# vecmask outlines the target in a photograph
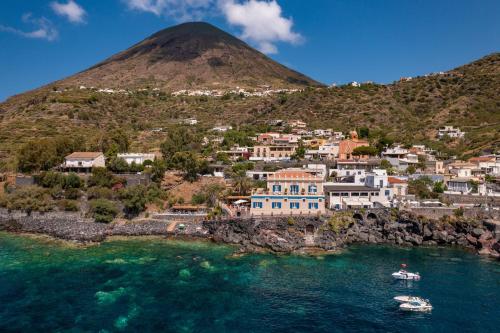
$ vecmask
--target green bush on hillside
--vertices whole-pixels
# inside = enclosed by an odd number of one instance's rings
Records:
[[[112,201],[104,199],[97,199],[90,201],[90,211],[92,215],[96,222],[101,223],[111,223],[118,213],[118,210],[115,203]]]

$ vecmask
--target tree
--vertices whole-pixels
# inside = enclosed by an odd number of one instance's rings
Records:
[[[19,172],[29,172],[46,171],[61,164],[64,160],[65,156],[72,152],[80,150],[84,150],[84,140],[81,138],[71,138],[64,136],[48,139],[32,140],[23,145],[20,149],[17,156],[18,168]]]
[[[216,156],[216,160],[228,165],[232,163],[231,162],[228,154],[224,152],[218,152]]]
[[[377,148],[379,152],[382,152],[386,147],[390,147],[394,142],[392,139],[385,137],[387,136],[384,136],[380,137],[376,145]]]
[[[111,188],[112,187],[116,184],[120,182],[120,180],[113,176],[113,175],[110,171],[105,168],[104,168],[97,167],[92,169],[92,173],[88,180],[88,186],[90,187],[94,186]]]
[[[472,190],[472,193],[478,193],[479,182],[472,180],[469,182]]]
[[[225,190],[225,186],[222,185],[217,183],[213,183],[211,184],[205,185],[202,190],[202,192],[205,198],[205,201],[209,207],[213,207],[216,205],[217,201],[221,196],[222,192]]]
[[[127,162],[122,158],[121,158],[114,156],[108,160],[107,166],[109,170],[110,170],[117,173],[123,173],[128,171],[129,170],[129,166]]]
[[[435,182],[433,186],[433,192],[436,193],[440,193],[438,194],[444,193],[445,189],[445,185],[444,185],[443,181],[437,181],[439,182]]]
[[[380,165],[381,168],[387,170],[391,168],[392,168],[392,164],[387,160],[386,159],[382,159]]]
[[[142,185],[136,185],[120,191],[120,198],[124,206],[125,211],[128,215],[135,216],[144,211],[146,207],[146,203],[148,202],[147,191],[146,187]]]
[[[358,134],[359,137],[362,138],[368,138],[369,136],[369,128],[365,127],[362,127],[357,130]]]
[[[418,155],[418,159],[417,168],[423,171],[427,168],[426,167],[427,157],[424,155]]]
[[[131,161],[133,162],[128,166],[128,171],[136,173],[138,172],[142,172],[144,170],[144,166],[142,164],[138,164],[134,161]]]
[[[413,194],[420,198],[424,199],[435,198],[437,197],[437,194],[430,191],[430,189],[433,184],[432,180],[428,177],[420,177],[420,178],[408,181],[408,190],[409,194]]]
[[[295,151],[295,152],[291,158],[294,159],[299,160],[304,158],[305,157],[306,149],[301,142]]]
[[[101,223],[108,223],[112,222],[117,215],[118,211],[114,202],[109,200],[103,199],[98,199],[90,201],[90,211],[96,222]]]
[[[189,151],[198,150],[201,146],[201,141],[199,137],[190,129],[185,126],[182,126],[173,128],[168,132],[166,140],[161,144],[160,148],[164,158],[168,161],[173,157],[175,153],[180,152],[185,152]]]
[[[118,153],[123,153],[128,151],[130,143],[129,142],[128,136],[122,129],[117,129],[112,131],[108,134],[103,137],[102,140],[101,147],[102,151],[104,151],[106,156],[109,157],[116,155]]]
[[[378,152],[377,148],[370,146],[359,146],[354,149],[352,153],[353,156],[367,156],[365,155],[371,156],[375,156],[379,153]]]
[[[240,163],[235,163],[232,167],[232,171],[235,172],[245,171],[244,172],[254,169],[255,165],[253,162],[238,162]]]
[[[253,185],[253,184],[252,180],[247,177],[245,172],[244,171],[240,171],[231,174],[232,184],[235,191],[238,195],[247,195],[251,189]]]
[[[415,174],[416,172],[416,167],[413,165],[409,165],[406,170],[406,173],[409,174]]]
[[[63,188],[66,189],[78,189],[82,187],[84,183],[83,181],[76,173],[72,172],[71,171],[64,179]]]
[[[253,141],[251,138],[256,133],[248,128],[237,130],[229,130],[224,133],[224,138],[222,144],[223,147],[229,148],[235,145],[244,146],[253,146]]]
[[[171,161],[171,165],[177,169],[183,171],[185,179],[192,182],[198,179],[198,174],[201,170],[202,163],[201,162],[196,154],[192,152],[178,152],[173,155]]]
[[[156,159],[152,162],[150,172],[151,170],[151,177],[154,182],[159,183],[163,180],[166,170],[166,165],[164,160],[162,159]]]
[[[381,168],[386,170],[388,175],[392,175],[396,172],[395,171],[392,165],[388,160],[384,159],[381,161],[380,168]]]

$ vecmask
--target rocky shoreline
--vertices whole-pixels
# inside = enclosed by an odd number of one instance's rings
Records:
[[[334,251],[355,243],[382,244],[391,244],[401,246],[433,246],[437,245],[458,246],[475,250],[480,254],[500,258],[500,223],[490,220],[477,220],[455,219],[448,221],[429,220],[404,211],[382,210],[367,212],[341,212],[328,217],[276,217],[205,221],[201,223],[183,222],[184,228],[178,228],[168,231],[169,222],[151,220],[136,222],[105,224],[97,223],[76,213],[55,212],[42,214],[38,213],[27,214],[22,212],[11,212],[0,209],[0,230],[16,232],[42,234],[65,240],[89,243],[100,242],[111,236],[167,236],[204,238],[219,243],[235,244],[240,247],[241,252],[253,252],[265,250],[280,253],[327,251]]]
[[[398,212],[396,216],[382,216],[372,219],[358,220],[339,230],[335,230],[329,222],[328,218],[320,217],[313,218],[307,217],[260,219],[206,222],[205,224],[212,238],[217,242],[239,244],[246,251],[254,251],[260,248],[266,248],[275,252],[300,252],[305,249],[334,250],[356,243],[377,244],[391,244],[401,246],[458,246],[474,250],[481,254],[500,258],[500,225],[487,221],[480,221],[474,222],[461,220],[450,223],[434,220],[423,219],[407,212]]]
[[[96,243],[104,241],[107,238],[113,236],[171,236],[181,235],[197,237],[206,237],[206,231],[201,230],[198,225],[187,223],[185,230],[176,230],[169,232],[166,230],[170,223],[159,221],[144,221],[132,223],[115,223],[109,224],[95,223],[93,219],[83,217],[78,213],[52,212],[43,214],[39,213],[27,214],[23,212],[11,212],[0,209],[0,230],[12,232],[41,234],[68,241],[72,241],[84,243]]]

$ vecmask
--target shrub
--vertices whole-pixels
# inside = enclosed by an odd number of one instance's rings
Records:
[[[55,203],[50,194],[48,190],[41,188],[37,186],[26,186],[28,187],[23,187],[16,190],[11,193],[5,195],[0,204],[5,207],[11,210],[21,210],[25,211],[29,213],[32,211],[46,212],[51,210],[55,207]]]
[[[79,206],[77,201],[73,200],[71,200],[63,199],[58,202],[58,206],[60,210],[67,211],[77,211],[79,210]]]
[[[35,183],[43,187],[48,188],[53,188],[58,187],[66,189],[72,189],[81,188],[83,184],[82,179],[75,173],[70,173],[67,175],[58,172],[50,171],[46,171],[48,172],[43,172],[38,175],[34,176]]]
[[[73,200],[79,199],[81,195],[81,191],[79,189],[75,188],[69,188],[64,191],[64,196],[66,199]]]
[[[114,199],[114,193],[111,189],[103,187],[92,187],[87,190],[87,196],[89,200],[98,199],[106,199],[110,200]]]
[[[124,205],[125,211],[128,215],[137,215],[145,210],[146,204],[148,202],[147,198],[146,187],[142,185],[138,185],[120,191],[120,199]]]
[[[112,187],[116,184],[120,183],[120,179],[116,177],[109,171],[105,168],[97,167],[99,168],[93,168],[92,171],[92,175],[89,177],[88,182],[88,186],[91,187],[95,186],[111,188]]]
[[[328,225],[330,229],[331,230],[335,233],[337,234],[342,230],[348,227],[352,224],[354,223],[354,218],[347,213],[335,213],[328,221]]]
[[[462,207],[455,209],[453,212],[455,217],[463,217],[464,215],[464,209]]]
[[[193,194],[192,198],[191,199],[191,203],[195,205],[199,205],[204,204],[207,200],[207,199],[204,193],[200,192]]]
[[[65,189],[78,189],[82,187],[83,185],[83,181],[76,173],[72,172],[71,172],[63,178],[63,182],[62,187]]]
[[[112,222],[117,215],[118,211],[114,202],[109,200],[103,199],[98,199],[90,201],[90,211],[92,215],[96,222],[101,223],[108,223]]]

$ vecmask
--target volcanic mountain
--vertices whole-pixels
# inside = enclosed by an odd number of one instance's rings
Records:
[[[263,86],[270,86],[274,88],[298,88],[308,86],[319,86],[319,83],[274,61],[237,38],[207,23],[201,22],[181,24],[158,32],[126,50],[117,54],[90,68],[58,83],[59,84],[91,86],[105,88],[139,88],[148,87],[172,90],[205,88],[209,89],[242,87],[247,88],[257,88]]]

